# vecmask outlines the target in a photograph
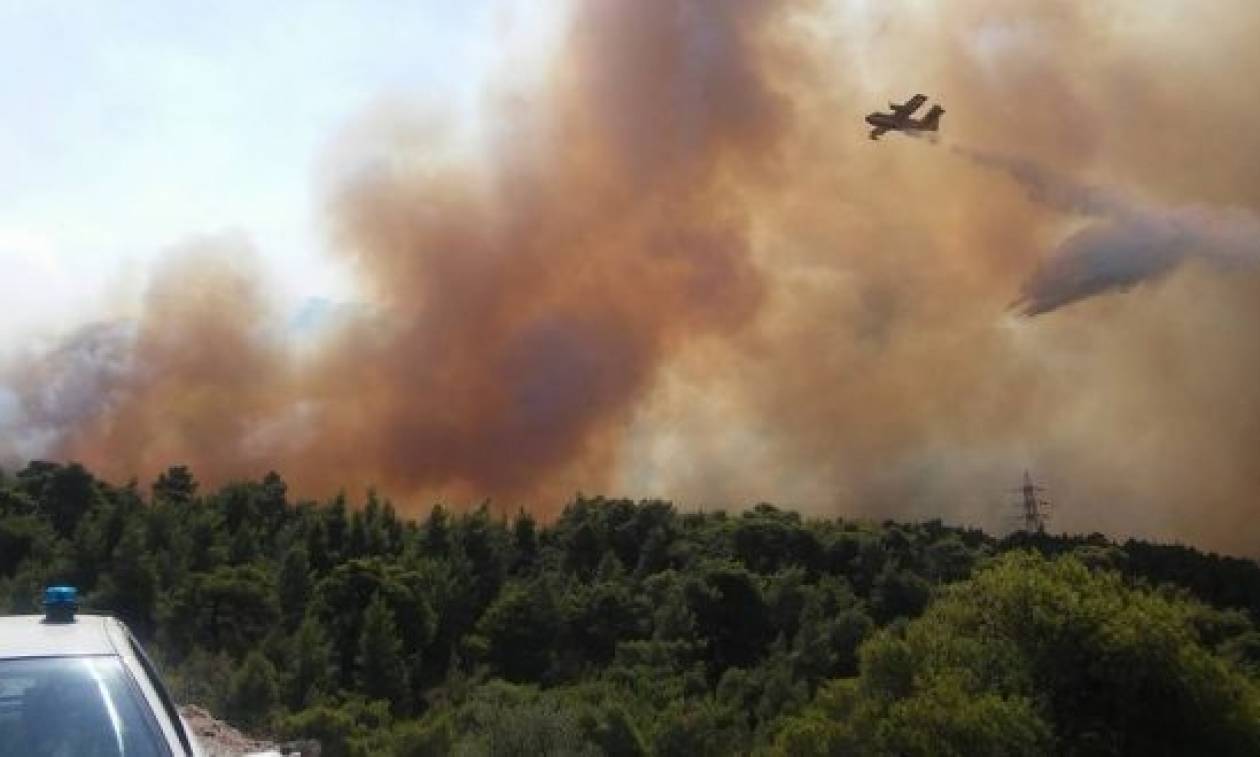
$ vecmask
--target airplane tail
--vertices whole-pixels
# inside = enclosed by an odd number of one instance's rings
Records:
[[[925,116],[922,120],[921,127],[923,130],[936,131],[939,127],[940,118],[946,111],[938,105],[934,105]]]

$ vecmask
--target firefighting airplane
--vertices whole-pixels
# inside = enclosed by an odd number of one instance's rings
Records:
[[[938,131],[940,117],[946,112],[938,105],[934,105],[922,119],[915,119],[911,116],[929,98],[922,94],[916,94],[903,104],[889,103],[892,113],[874,112],[865,117],[865,121],[874,127],[868,136],[875,141],[884,133],[891,130],[908,132],[917,131]]]

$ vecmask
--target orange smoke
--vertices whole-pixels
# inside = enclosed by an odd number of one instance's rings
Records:
[[[288,355],[255,273],[240,268],[240,242],[208,240],[176,255],[152,280],[134,340],[117,359],[129,367],[103,378],[79,414],[56,430],[55,455],[81,459],[112,475],[152,474],[175,461],[186,461],[212,481],[278,467],[309,492],[375,482],[397,490],[467,497],[556,498],[576,484],[601,487],[615,461],[617,434],[651,388],[659,365],[697,336],[732,334],[756,315],[763,283],[750,259],[748,213],[741,191],[755,157],[774,147],[784,110],[756,63],[768,12],[758,3],[729,3],[703,10],[685,3],[597,4],[581,9],[549,87],[506,136],[488,176],[475,167],[443,160],[440,145],[388,144],[397,124],[384,123],[362,135],[396,158],[349,172],[328,207],[338,246],[352,259],[373,299],[373,314],[353,317],[313,357]]]

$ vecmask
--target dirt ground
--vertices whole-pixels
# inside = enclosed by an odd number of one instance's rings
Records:
[[[195,705],[180,706],[180,712],[207,757],[241,757],[245,755],[268,755],[272,757],[319,757],[319,746],[311,742],[280,744],[247,736],[226,723],[216,719],[204,709]]]

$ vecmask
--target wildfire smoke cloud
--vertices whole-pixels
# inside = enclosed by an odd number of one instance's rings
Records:
[[[1062,528],[1180,539],[1252,554],[1260,484],[1260,395],[1253,378],[1260,366],[1260,279],[1245,262],[1255,257],[1260,131],[1236,131],[1226,140],[1203,140],[1203,123],[1254,123],[1260,107],[1238,96],[1245,72],[1259,65],[1260,8],[1245,2],[1098,5],[1084,2],[879,4],[660,1],[578,3],[545,84],[493,112],[497,138],[476,161],[453,157],[407,122],[384,115],[342,140],[350,159],[333,184],[327,211],[334,244],[358,272],[367,305],[344,316],[312,351],[293,350],[241,239],[207,238],[185,245],[153,277],[140,316],[132,325],[94,325],[54,349],[12,364],[0,411],[10,458],[40,453],[78,459],[121,478],[187,462],[210,481],[279,469],[304,493],[373,484],[415,503],[491,497],[507,505],[555,506],[576,489],[667,496],[687,504],[734,505],[764,498],[820,514],[938,517],[996,527],[1006,523],[1004,489],[1029,465],[1050,483]],[[986,146],[972,161],[916,141],[866,141],[861,115],[916,90],[930,93],[950,111],[942,126],[948,140]],[[1015,295],[1038,319],[1017,318],[1005,308]]]

